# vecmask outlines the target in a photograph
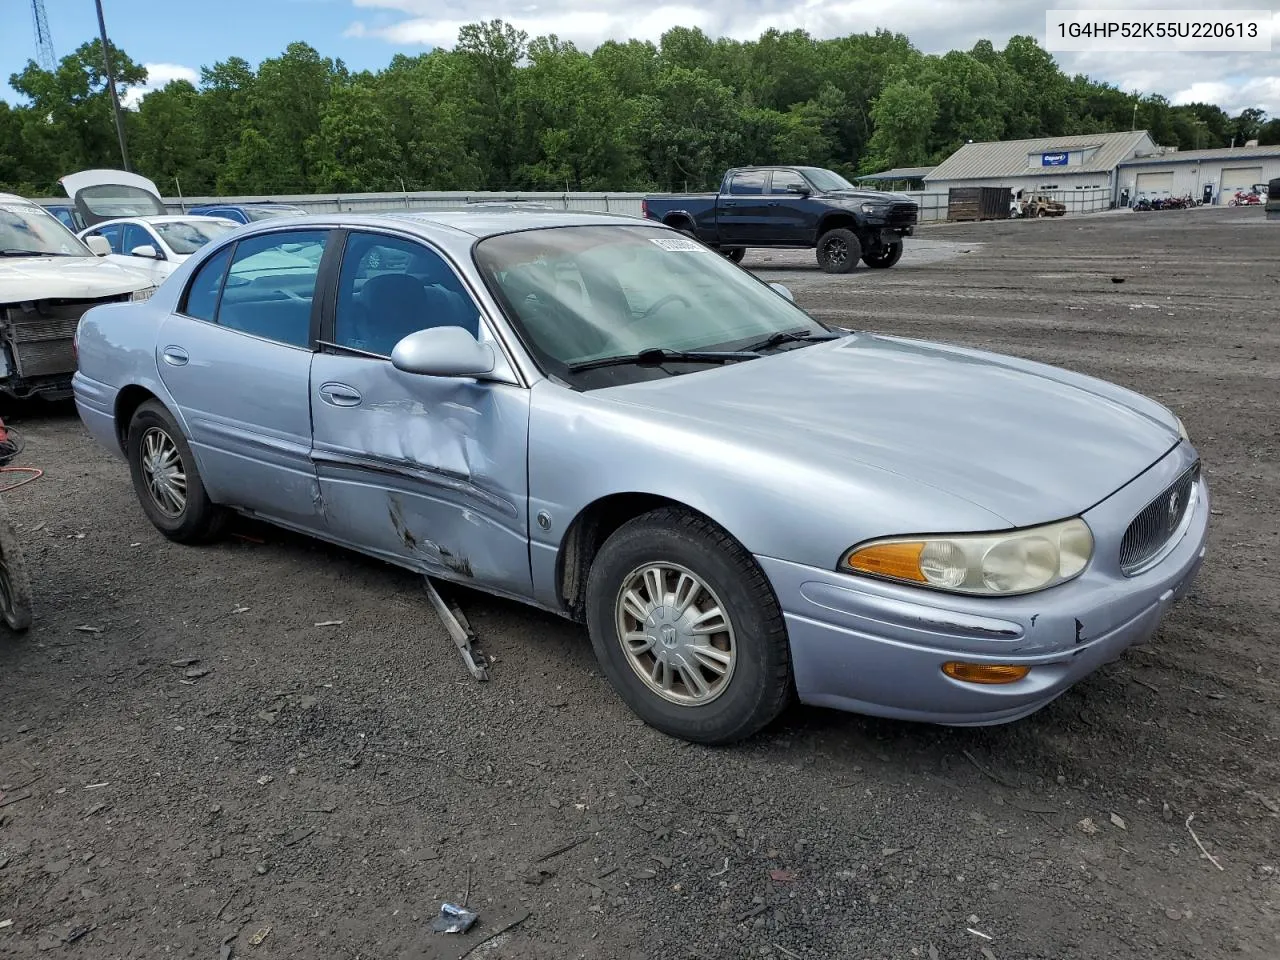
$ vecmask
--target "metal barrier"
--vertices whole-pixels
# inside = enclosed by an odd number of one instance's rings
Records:
[[[439,192],[406,192],[220,197],[164,197],[163,201],[170,212],[179,213],[196,205],[248,203],[271,201],[293,205],[312,212],[353,212],[426,211],[458,208],[479,202],[514,201],[548,206],[554,209],[610,213],[639,218],[643,199],[650,194],[630,192],[443,191]],[[1067,204],[1068,214],[1095,212],[1111,208],[1110,189],[1047,191],[1048,195]],[[919,218],[921,223],[946,221],[948,206],[948,192],[942,191],[903,191],[920,205]],[[42,205],[62,205],[70,202],[65,198],[35,198]]]

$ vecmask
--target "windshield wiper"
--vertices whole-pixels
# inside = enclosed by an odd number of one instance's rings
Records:
[[[642,365],[659,364],[672,361],[687,362],[722,363],[759,358],[759,354],[752,351],[689,351],[669,350],[661,348],[649,348],[633,354],[612,356],[569,364],[567,369],[574,373],[603,367],[625,365]]]
[[[743,349],[750,351],[756,351],[767,350],[785,343],[794,342],[808,343],[828,341],[839,338],[843,335],[832,332],[806,334],[792,331],[779,331],[757,342],[751,344]]]
[[[23,250],[0,250],[0,256],[11,257],[40,257],[63,256],[74,256],[74,254],[60,253],[62,252]]]

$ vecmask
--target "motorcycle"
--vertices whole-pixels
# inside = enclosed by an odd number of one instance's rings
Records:
[[[13,633],[23,633],[30,627],[33,617],[31,584],[26,561],[21,548],[17,531],[2,496],[0,496],[0,619]],[[6,487],[0,487],[0,495],[41,475],[41,471],[31,468],[8,466],[21,453],[22,445],[17,436],[0,419],[0,472],[7,473],[21,472],[32,474],[28,479]]]
[[[1228,204],[1230,206],[1258,205],[1262,203],[1261,197],[1255,192],[1247,192],[1238,190]]]

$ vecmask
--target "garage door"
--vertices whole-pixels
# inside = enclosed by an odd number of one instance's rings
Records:
[[[1170,197],[1172,193],[1174,174],[1171,170],[1167,172],[1147,173],[1138,174],[1136,182],[1136,191],[1137,197],[1145,197],[1150,200],[1163,197],[1164,198]]]
[[[1224,167],[1222,173],[1221,197],[1224,203],[1232,198],[1237,191],[1249,192],[1254,184],[1263,182],[1261,165],[1252,167]]]

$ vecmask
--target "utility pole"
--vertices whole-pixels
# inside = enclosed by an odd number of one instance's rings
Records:
[[[127,172],[131,171],[127,149],[123,118],[115,84],[110,54],[108,37],[106,29],[102,5],[102,0],[95,0],[103,50],[104,64],[109,94],[111,100],[122,159],[123,169]]]

